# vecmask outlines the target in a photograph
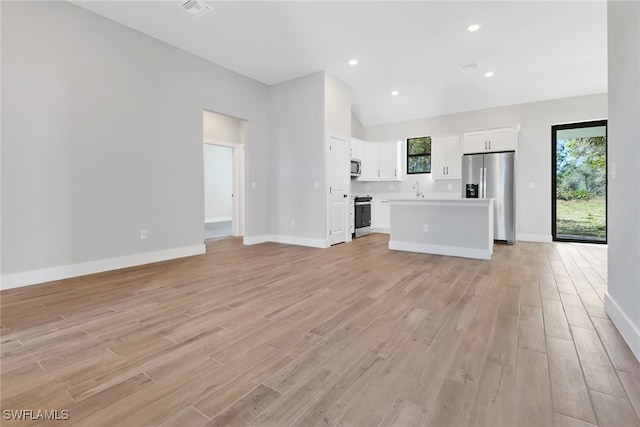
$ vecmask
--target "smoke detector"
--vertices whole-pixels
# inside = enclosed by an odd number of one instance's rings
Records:
[[[200,0],[187,0],[177,5],[182,9],[191,14],[199,18],[212,11],[212,7]]]
[[[459,68],[464,72],[471,71],[478,69],[479,65],[479,63],[475,62],[477,63],[471,63],[463,65]]]

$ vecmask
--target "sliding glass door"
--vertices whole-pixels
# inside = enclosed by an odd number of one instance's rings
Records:
[[[552,235],[554,241],[567,241],[597,243],[606,243],[607,239],[606,199],[607,183],[606,163],[607,143],[607,120],[595,121],[552,126]]]

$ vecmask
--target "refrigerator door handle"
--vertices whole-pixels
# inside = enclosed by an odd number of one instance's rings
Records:
[[[482,186],[479,197],[480,196],[482,198],[486,198],[486,190],[487,180],[486,182],[487,176],[487,168],[482,168]]]

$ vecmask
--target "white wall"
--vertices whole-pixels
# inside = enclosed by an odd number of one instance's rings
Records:
[[[269,194],[273,201],[271,213],[271,234],[264,239],[289,243],[320,247],[328,245],[326,175],[326,135],[328,130],[349,137],[351,129],[351,90],[342,82],[321,71],[311,75],[270,86],[270,163],[272,167],[270,180],[273,185]]]
[[[351,116],[351,137],[352,137],[363,140],[365,132],[364,127],[357,116],[352,111]]]
[[[270,179],[272,186],[269,195],[273,201],[271,215],[271,232],[282,241],[320,246],[325,239],[326,207],[326,199],[324,190],[324,73],[320,72],[304,77],[274,85],[269,88],[270,98],[270,145],[269,160],[271,167]]]
[[[640,196],[640,119],[640,2],[609,1],[607,10],[608,32],[609,119],[608,124],[608,163],[609,167],[608,192],[608,289],[605,301],[605,309],[639,360],[640,358]],[[611,176],[615,168],[616,178]]]
[[[518,238],[524,240],[551,241],[551,126],[554,124],[607,118],[607,94],[593,95],[502,107],[370,127],[365,128],[365,141],[406,141],[407,137],[449,135],[469,130],[521,124],[516,164],[517,230]],[[394,183],[394,190],[389,189],[390,183],[367,183],[352,181],[352,192],[382,193],[395,192],[412,192],[411,185],[418,178],[423,192],[461,192],[460,180],[435,181],[428,175],[405,175],[402,184]],[[406,148],[403,143],[402,170],[406,169]],[[529,189],[529,182],[534,184],[535,189]],[[450,183],[453,189],[447,188]]]
[[[246,135],[248,182],[254,182],[260,191],[247,191],[246,235],[250,236],[269,232],[268,132],[268,87],[66,2],[2,2],[2,275],[4,288],[203,251],[204,210],[203,139],[203,109],[249,120]],[[139,240],[139,230],[148,229],[148,240]]]
[[[352,126],[351,121],[352,114],[351,111],[351,89],[345,83],[324,72],[325,77],[324,88],[324,101],[325,129],[339,135],[349,137],[351,133]]]
[[[205,190],[205,222],[231,221],[233,215],[232,182],[232,148],[226,147],[204,144],[204,168]]]

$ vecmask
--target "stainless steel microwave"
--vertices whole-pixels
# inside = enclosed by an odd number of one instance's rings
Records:
[[[350,163],[351,165],[351,176],[353,177],[357,177],[361,175],[361,173],[362,165],[361,160],[352,158]]]

